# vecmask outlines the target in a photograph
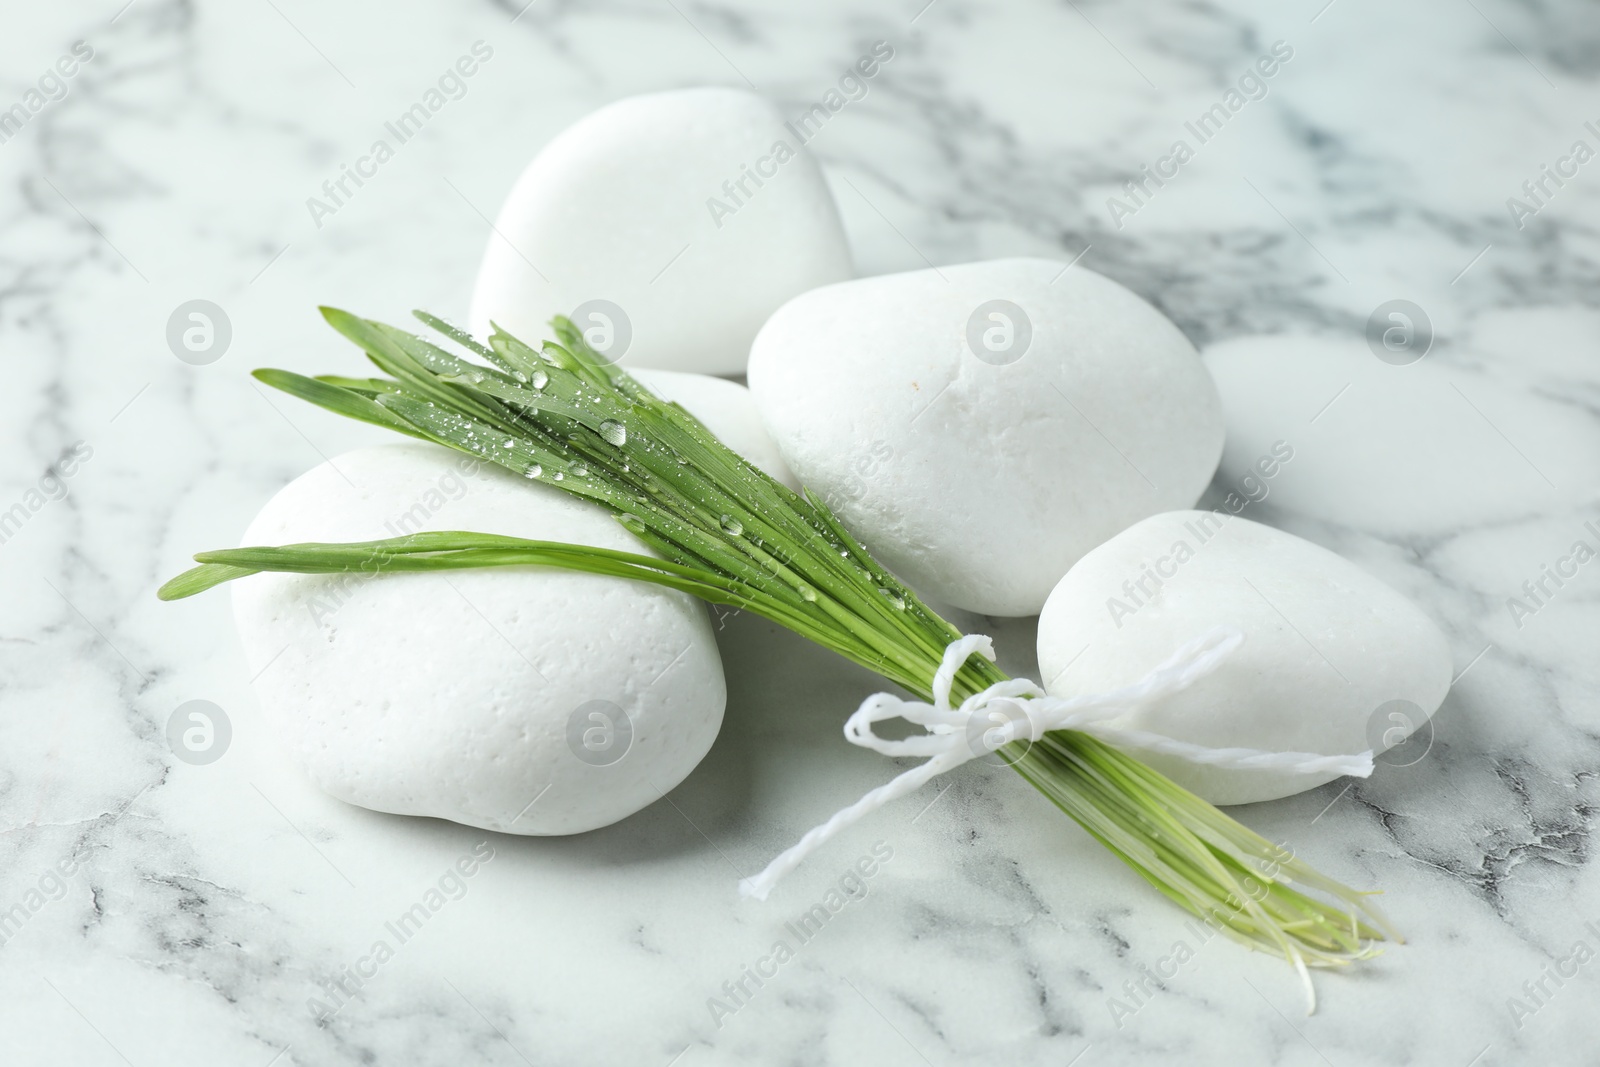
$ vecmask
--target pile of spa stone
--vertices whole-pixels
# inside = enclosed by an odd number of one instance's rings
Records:
[[[1232,513],[1190,510],[1216,474],[1233,412],[1191,343],[1146,300],[1086,268],[1043,259],[1008,259],[857,280],[828,183],[802,148],[727,218],[706,208],[730,178],[792,136],[771,104],[740,90],[698,89],[628,99],[599,110],[556,137],[529,165],[501,210],[472,298],[471,329],[482,336],[493,322],[535,343],[554,314],[570,315],[595,348],[695,414],[723,440],[781,481],[816,492],[882,562],[932,602],[990,616],[1038,615],[1042,682],[1057,696],[1113,688],[1141,677],[1183,642],[1222,623],[1242,628],[1247,642],[1221,670],[1180,694],[1128,712],[1119,724],[1209,746],[1346,754],[1398,742],[1395,731],[1368,736],[1373,711],[1398,700],[1419,720],[1437,709],[1451,678],[1448,648],[1435,625],[1405,598],[1334,553]],[[704,605],[678,592],[596,575],[519,568],[384,576],[263,574],[234,585],[235,614],[264,711],[310,778],[350,804],[521,834],[568,834],[608,825],[651,803],[684,779],[713,744],[726,703],[721,661]],[[470,530],[639,551],[642,547],[600,507],[426,443],[361,448],[305,474],[276,495],[244,535],[244,544],[371,540],[424,530]],[[1325,777],[1193,767],[1143,753],[1158,768],[1217,803],[1258,801],[1314,787]],[[1261,465],[1227,475],[1271,478],[1282,459],[1265,444]]]

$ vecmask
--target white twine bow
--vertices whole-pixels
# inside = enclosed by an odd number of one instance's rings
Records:
[[[740,895],[764,900],[782,878],[836,834],[888,803],[918,789],[934,777],[1014,741],[1038,742],[1047,731],[1072,729],[1087,733],[1111,744],[1133,746],[1198,764],[1233,769],[1269,769],[1366,777],[1373,771],[1373,752],[1338,756],[1239,748],[1209,748],[1149,732],[1112,726],[1107,721],[1130,709],[1180,691],[1215,671],[1245,641],[1242,630],[1224,625],[1190,641],[1139,681],[1109,692],[1065,698],[1052,697],[1026,678],[1001,681],[951,708],[950,693],[957,672],[974,652],[994,662],[993,642],[985,635],[965,635],[948,645],[931,687],[933,704],[880,693],[868,698],[844,725],[845,737],[853,744],[890,756],[926,757],[926,761],[872,791],[810,831],[757,875],[739,882]],[[875,736],[874,723],[899,718],[924,727],[927,732],[897,741]]]

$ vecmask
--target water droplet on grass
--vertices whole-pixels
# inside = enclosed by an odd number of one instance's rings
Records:
[[[887,598],[891,606],[897,610],[905,610],[906,606],[904,599],[899,596],[888,588],[880,587],[879,592]]]
[[[608,443],[619,447],[625,444],[627,440],[627,430],[623,424],[615,420],[607,419],[600,424],[599,431],[601,435]]]
[[[525,468],[523,473],[526,478],[533,479],[539,478],[543,472],[542,466],[538,463],[534,463]]]
[[[729,534],[736,537],[743,535],[743,526],[736,518],[730,515],[725,514],[721,516],[719,521],[722,529]]]

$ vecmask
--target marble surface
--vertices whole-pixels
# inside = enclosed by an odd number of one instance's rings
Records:
[[[106,1],[17,7],[0,36],[0,109],[15,102],[81,38],[94,54],[0,149],[0,345],[8,378],[0,424],[0,510],[23,505],[0,547],[0,907],[14,908],[0,952],[0,1060],[8,1064],[888,1064],[1027,1063],[1491,1064],[1592,1062],[1600,1034],[1594,1003],[1600,943],[1600,880],[1590,845],[1600,759],[1595,564],[1517,626],[1506,605],[1594,519],[1596,462],[1600,163],[1588,162],[1518,227],[1506,203],[1600,119],[1600,29],[1579,3],[1307,1],[1229,5],[969,0],[764,5],[747,0],[510,0],[452,5]],[[263,499],[321,458],[380,436],[258,389],[245,372],[263,363],[327,372],[355,365],[313,309],[332,302],[386,318],[420,305],[461,317],[498,198],[544,139],[591,108],[629,93],[700,84],[748,84],[802,110],[879,38],[896,58],[815,140],[864,274],[1008,254],[1078,257],[1160,304],[1199,345],[1256,333],[1312,333],[1360,347],[1368,315],[1389,299],[1415,301],[1438,334],[1428,358],[1476,402],[1403,424],[1353,390],[1304,439],[1305,471],[1330,469],[1348,441],[1391,440],[1396,462],[1360,449],[1374,486],[1300,483],[1249,513],[1339,550],[1416,598],[1447,631],[1459,674],[1422,760],[1237,814],[1339,878],[1381,887],[1410,943],[1347,975],[1322,976],[1313,1018],[1282,962],[1211,943],[1118,1027],[1109,1002],[1184,935],[1180,916],[1005,770],[971,766],[839,840],[763,905],[736,900],[733,880],[893,768],[842,743],[837,727],[874,681],[759,621],[731,618],[721,631],[731,690],[727,726],[705,764],[665,801],[608,830],[568,839],[522,840],[352,809],[317,793],[289,766],[259,720],[223,594],[164,606],[152,594],[196,549],[233,543]],[[476,40],[495,51],[470,88],[319,228],[305,202]],[[1294,56],[1153,197],[1115,220],[1105,204],[1281,39]],[[893,854],[852,902],[731,1016],[712,1018],[712,999],[879,841]],[[209,366],[176,360],[164,336],[175,307],[214,300],[232,320],[231,347]],[[192,699],[214,701],[233,724],[227,753],[209,766],[180,762],[166,740],[169,717]],[[430,920],[379,964],[372,946],[473,849],[493,851]],[[1423,447],[1440,420],[1480,437],[1490,468],[1479,482]],[[1014,670],[1030,668],[1031,623],[992,625]],[[1427,500],[1393,523],[1372,499]]]

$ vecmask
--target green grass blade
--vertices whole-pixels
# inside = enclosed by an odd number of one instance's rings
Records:
[[[336,414],[377,425],[418,439],[438,440],[398,418],[369,397],[350,388],[283,370],[266,368],[254,371],[253,376],[264,384],[314,404]]]
[[[173,601],[192,596],[229,581],[259,573],[255,568],[218,564],[202,564],[179,574],[162,585],[157,592],[158,599],[165,601]]]

